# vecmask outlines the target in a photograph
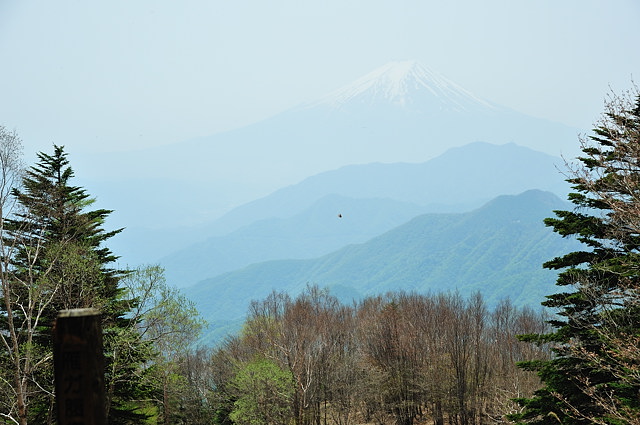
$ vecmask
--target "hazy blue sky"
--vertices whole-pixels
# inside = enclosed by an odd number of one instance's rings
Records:
[[[603,100],[610,86],[617,91],[630,87],[631,77],[640,75],[640,2],[636,0],[482,0],[447,1],[411,0],[284,0],[118,1],[93,2],[62,0],[50,1],[22,1],[0,0],[0,124],[19,132],[28,151],[49,150],[52,142],[66,145],[70,151],[124,150],[175,142],[246,124],[318,97],[392,60],[414,59],[452,79],[475,94],[526,113],[589,129],[602,110]]]

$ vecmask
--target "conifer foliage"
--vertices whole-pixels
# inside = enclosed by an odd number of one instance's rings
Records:
[[[1,361],[3,370],[12,371],[13,376],[4,373],[0,380],[0,390],[8,401],[2,410],[4,418],[20,423],[53,423],[55,404],[53,389],[51,326],[58,311],[64,309],[93,307],[102,311],[105,346],[109,423],[127,423],[145,417],[134,412],[126,400],[140,397],[145,388],[132,372],[127,376],[126,385],[116,380],[123,372],[117,369],[125,364],[130,372],[145,360],[145,345],[126,314],[135,301],[126,299],[118,283],[127,273],[112,266],[117,258],[103,243],[121,230],[107,231],[102,227],[111,210],[89,209],[94,201],[83,188],[71,185],[73,173],[63,147],[55,145],[53,154],[39,153],[37,164],[22,174],[21,184],[3,199],[2,229],[2,320],[0,332],[4,344]],[[132,355],[122,361],[123,351]],[[13,203],[10,212],[7,207],[12,199]]]
[[[562,291],[549,296],[543,304],[559,311],[552,323],[554,331],[548,334],[524,335],[521,339],[534,342],[552,342],[556,356],[550,361],[522,363],[525,369],[536,371],[545,384],[532,398],[519,400],[525,411],[512,417],[518,423],[607,424],[640,423],[640,284],[640,94],[637,88],[620,96],[612,96],[607,103],[605,113],[590,137],[582,141],[582,155],[571,169],[569,180],[576,192],[568,196],[575,206],[574,211],[556,211],[557,217],[546,219],[546,224],[563,237],[574,237],[583,243],[584,249],[553,259],[545,264],[548,269],[562,270],[556,282]]]
[[[82,308],[90,306],[108,310],[107,314],[111,316],[122,313],[114,303],[118,296],[118,282],[125,272],[109,267],[117,259],[108,248],[102,246],[103,242],[120,232],[122,228],[108,233],[101,227],[111,211],[102,209],[87,211],[94,201],[84,189],[71,185],[73,173],[63,147],[54,146],[54,155],[39,153],[39,162],[27,172],[22,181],[22,188],[13,190],[13,195],[22,208],[8,223],[9,234],[14,246],[18,248],[12,264],[22,273],[29,273],[39,278],[46,278],[56,292],[52,306],[58,308]]]

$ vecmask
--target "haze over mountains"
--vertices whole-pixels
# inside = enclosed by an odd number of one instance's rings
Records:
[[[264,121],[228,132],[125,155],[109,154],[92,161],[92,169],[78,170],[78,174],[88,179],[87,189],[100,195],[99,205],[115,210],[111,222],[114,227],[128,227],[115,242],[115,248],[129,264],[152,262],[192,243],[237,229],[233,226],[222,231],[213,222],[232,209],[317,174],[356,164],[405,162],[411,164],[423,163],[455,147],[479,141],[497,144],[513,143],[555,156],[575,151],[578,130],[521,114],[476,97],[454,83],[410,60],[388,64],[318,100],[291,109]],[[433,205],[446,203],[434,196],[426,202]],[[98,176],[111,176],[106,181]],[[266,215],[254,219],[270,218]]]
[[[265,296],[274,289],[297,292],[310,282],[329,287],[345,300],[391,290],[484,292],[491,303],[507,295],[519,304],[538,304],[553,286],[553,273],[542,269],[540,264],[576,244],[553,235],[541,222],[556,208],[567,207],[557,196],[564,197],[569,189],[560,171],[565,161],[559,157],[577,151],[577,129],[530,117],[477,97],[442,76],[411,61],[390,63],[318,100],[297,107],[258,123],[228,132],[98,161],[119,168],[121,181],[93,182],[92,192],[100,193],[105,206],[121,211],[133,208],[138,217],[121,214],[122,225],[130,227],[117,240],[114,249],[130,264],[161,261],[170,284],[184,287],[219,333],[241,321],[250,300]]]
[[[188,286],[201,280],[257,262],[278,259],[304,259],[325,254],[348,244],[363,242],[395,227],[422,213],[429,212],[458,212],[471,210],[502,194],[518,194],[524,191],[537,188],[563,196],[569,189],[557,169],[562,159],[511,144],[500,146],[477,142],[460,148],[455,148],[432,160],[421,164],[373,164],[349,166],[310,177],[298,184],[281,189],[268,196],[238,207],[215,222],[208,230],[212,236],[198,243],[173,253],[161,260],[170,281],[179,286]]]

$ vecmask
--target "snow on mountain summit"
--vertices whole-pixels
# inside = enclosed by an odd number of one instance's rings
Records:
[[[338,109],[350,103],[369,104],[387,103],[397,107],[408,107],[422,109],[460,111],[479,108],[494,108],[491,104],[477,97],[445,77],[415,61],[409,60],[388,63],[363,76],[352,83],[329,94],[310,106],[325,104]]]

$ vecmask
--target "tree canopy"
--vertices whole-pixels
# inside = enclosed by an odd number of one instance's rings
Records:
[[[0,308],[0,337],[3,347],[0,356],[0,416],[11,422],[23,425],[29,423],[54,424],[56,403],[54,391],[51,329],[59,310],[91,307],[101,311],[105,359],[106,415],[110,424],[133,424],[167,411],[168,407],[157,394],[169,387],[155,378],[157,369],[173,370],[176,357],[187,355],[189,342],[196,338],[202,325],[191,303],[164,284],[163,270],[158,267],[148,267],[133,271],[120,269],[114,266],[117,259],[106,243],[123,229],[107,231],[104,226],[111,210],[91,208],[95,202],[83,188],[72,184],[74,174],[63,146],[54,146],[52,155],[41,152],[35,165],[23,172],[19,159],[20,144],[17,135],[0,128],[1,203],[0,240],[2,249],[0,277],[2,301]],[[126,283],[146,274],[154,278],[145,285],[144,292],[134,290]]]
[[[521,340],[553,343],[555,356],[552,360],[527,362],[522,364],[525,369],[537,371],[545,385],[532,398],[519,400],[525,410],[512,418],[521,423],[543,424],[553,420],[565,424],[603,424],[636,423],[640,420],[640,348],[640,210],[640,94],[637,89],[620,96],[613,95],[608,101],[604,115],[591,136],[582,140],[582,155],[570,169],[569,181],[575,191],[568,196],[576,208],[571,211],[556,211],[556,217],[544,221],[563,237],[573,237],[584,243],[584,249],[548,261],[544,267],[561,271],[557,281],[560,292],[549,295],[543,304],[556,310],[558,315],[550,322],[555,329],[550,333],[523,335]]]

